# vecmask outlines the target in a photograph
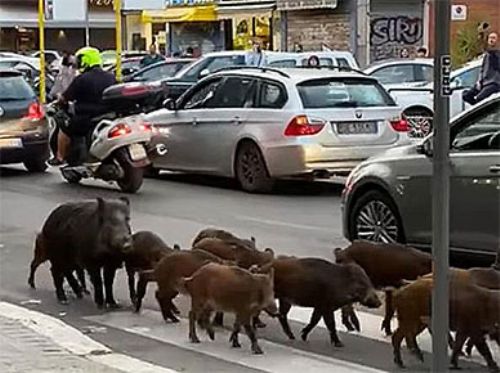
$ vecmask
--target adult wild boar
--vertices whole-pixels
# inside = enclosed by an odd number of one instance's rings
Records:
[[[150,231],[140,231],[132,234],[132,248],[124,256],[125,266],[128,278],[128,283],[130,298],[134,305],[136,301],[136,293],[135,274],[140,271],[153,269],[158,262],[165,256],[180,248],[175,244],[173,249],[165,243],[158,235]]]
[[[210,321],[211,312],[231,312],[235,314],[236,318],[230,340],[235,348],[241,347],[239,343],[238,336],[241,326],[243,326],[251,342],[252,353],[263,354],[256,337],[255,330],[251,323],[252,318],[258,315],[262,309],[274,316],[278,313],[274,299],[273,282],[273,268],[270,269],[270,274],[257,274],[235,266],[228,266],[215,263],[209,263],[196,271],[192,277],[183,280],[182,286],[191,297],[191,310],[189,314],[189,337],[192,343],[200,343],[196,331],[196,324],[197,320],[207,331],[212,341],[215,337]]]
[[[355,302],[359,302],[370,308],[378,308],[381,303],[369,278],[361,267],[355,263],[337,264],[318,258],[307,258],[279,257],[270,264],[274,270],[274,287],[275,295],[279,300],[279,320],[286,335],[291,339],[295,339],[288,322],[287,315],[293,305],[314,308],[309,324],[302,331],[302,340],[306,340],[309,333],[318,323],[322,317],[330,333],[330,340],[337,347],[344,346],[337,335],[334,316],[334,311],[342,307]],[[270,265],[262,266],[263,272]]]
[[[393,289],[401,287],[404,280],[413,280],[432,271],[432,257],[428,254],[411,247],[399,244],[391,243],[379,243],[362,240],[355,240],[348,247],[343,250],[339,248],[335,249],[334,252],[337,264],[354,262],[362,267],[370,279],[375,288],[385,290],[385,316],[382,324],[382,328],[388,336],[391,334],[391,320],[394,314],[392,295]],[[354,324],[359,323],[353,309],[344,308],[342,316],[345,325],[348,320],[352,320]]]
[[[63,303],[68,302],[63,287],[63,279],[65,275],[73,288],[79,286],[72,274],[73,268],[81,267],[87,270],[94,288],[94,301],[101,309],[105,304],[111,307],[117,306],[113,296],[113,283],[116,269],[120,267],[123,260],[123,254],[132,247],[131,230],[129,223],[130,219],[130,206],[127,198],[105,200],[101,198],[93,200],[66,203],[59,206],[51,212],[44,224],[41,233],[46,245],[47,255],[51,263],[51,270],[58,300]],[[104,299],[101,269],[104,270],[105,299]]]
[[[179,294],[179,284],[182,278],[189,277],[197,270],[210,262],[223,263],[220,258],[208,252],[201,250],[178,250],[162,258],[157,264],[153,270],[140,271],[139,276],[139,280],[137,288],[137,296],[135,306],[135,312],[139,312],[142,305],[142,300],[145,296],[147,284],[156,280],[158,288],[155,294],[165,321],[179,322],[179,320],[174,314],[177,310],[172,300]]]

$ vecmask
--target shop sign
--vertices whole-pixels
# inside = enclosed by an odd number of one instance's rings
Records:
[[[112,9],[113,7],[113,0],[88,0],[89,7],[90,9],[95,8],[108,8]]]
[[[338,4],[338,0],[277,0],[277,10],[295,10],[316,9],[332,9],[336,8]]]
[[[465,5],[452,5],[451,10],[451,17],[452,21],[465,21],[467,18],[467,6]]]
[[[160,10],[165,8],[165,0],[122,0],[122,9],[125,10]],[[93,0],[96,1],[98,0]]]
[[[214,3],[214,0],[165,0],[166,5],[167,7],[190,6],[200,6],[212,4]]]

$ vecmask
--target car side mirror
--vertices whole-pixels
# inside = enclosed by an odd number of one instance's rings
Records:
[[[210,74],[210,70],[206,69],[204,69],[200,72],[199,77],[200,79],[205,77],[209,75]]]
[[[172,111],[176,111],[177,109],[175,100],[174,100],[171,98],[167,98],[163,103],[163,107],[167,109],[168,110]]]
[[[432,139],[425,141],[418,145],[417,146],[417,152],[420,154],[422,154],[428,157],[432,157],[433,155],[433,146]]]

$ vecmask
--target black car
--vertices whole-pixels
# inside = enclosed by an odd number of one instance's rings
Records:
[[[21,163],[31,172],[44,172],[47,167],[46,162],[49,156],[48,137],[48,125],[42,105],[38,101],[34,91],[25,80],[21,72],[11,69],[0,69],[0,164]]]
[[[195,61],[195,59],[187,58],[180,59],[170,59],[147,66],[132,74],[123,78],[125,82],[147,82],[161,80],[167,78],[171,78],[175,76],[181,69]]]

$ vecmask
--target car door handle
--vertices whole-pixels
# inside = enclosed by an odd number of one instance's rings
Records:
[[[237,116],[235,116],[232,120],[231,122],[235,125],[240,125],[242,122],[241,118]]]
[[[500,164],[498,165],[494,165],[490,166],[489,171],[493,173],[500,173]]]

